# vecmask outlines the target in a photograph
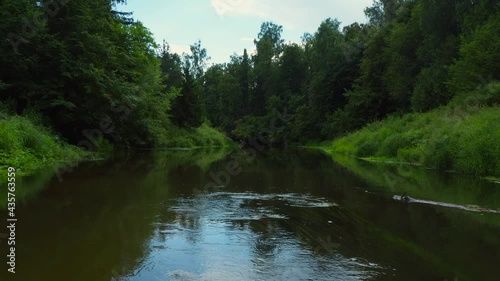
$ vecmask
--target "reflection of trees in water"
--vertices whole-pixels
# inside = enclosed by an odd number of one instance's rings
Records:
[[[16,177],[17,186],[22,188],[17,188],[15,192],[16,200],[18,207],[31,198],[36,197],[37,194],[42,191],[44,187],[48,184],[53,177],[54,170],[50,168],[48,169],[41,170],[31,175],[22,177]],[[8,200],[7,201],[8,192],[4,192],[0,192],[0,213],[7,208]],[[7,187],[7,182],[0,182],[3,186]],[[7,174],[6,169],[1,171]],[[7,188],[3,189],[6,191]]]
[[[263,259],[270,256],[274,254],[277,247],[279,237],[282,238],[282,233],[280,233],[280,229],[279,225],[276,221],[263,219],[261,220],[250,221],[248,224],[248,229],[252,231],[254,239],[252,249],[256,256]]]
[[[187,193],[200,181],[201,174],[208,164],[226,155],[228,151],[220,150],[215,151],[193,150],[191,151],[160,151],[139,153],[137,157],[128,155],[124,161],[118,161],[114,169],[122,178],[120,187],[126,186],[131,187],[126,189],[119,188],[120,197],[124,197],[117,203],[128,204],[122,209],[122,214],[110,220],[116,223],[109,225],[117,235],[108,239],[114,241],[116,253],[119,257],[117,265],[112,267],[114,275],[125,276],[132,275],[145,265],[144,260],[149,250],[149,246],[145,242],[153,239],[160,243],[167,241],[172,226],[177,225],[187,230],[185,234],[188,241],[194,243],[199,240],[200,214],[201,209],[197,207],[191,208],[192,212],[176,212],[168,209],[175,204],[168,199],[178,192]],[[112,179],[112,184],[117,185],[116,179]],[[196,162],[201,157],[205,157],[203,161]],[[103,254],[109,254],[107,250],[103,250]],[[123,178],[125,174],[130,175]]]
[[[236,239],[249,249],[254,267],[263,272],[277,272],[283,265],[282,253],[311,254],[307,261],[318,265],[340,258],[363,258],[384,265],[395,264],[394,257],[398,256],[398,271],[421,272],[417,277],[436,278],[435,268],[450,273],[455,263],[461,267],[460,276],[475,276],[488,280],[488,274],[495,271],[493,264],[498,263],[498,227],[486,226],[464,214],[432,207],[418,207],[393,201],[384,194],[365,192],[376,185],[368,181],[376,176],[383,177],[383,173],[361,166],[358,171],[369,177],[364,181],[336,165],[322,154],[308,154],[302,151],[291,152],[288,158],[281,158],[282,152],[277,151],[269,158],[264,153],[251,163],[244,163],[242,173],[231,178],[231,184],[218,194],[191,194],[192,190],[204,184],[209,178],[208,173],[226,165],[228,160],[219,155],[202,162],[192,159],[204,154],[182,151],[133,154],[110,162],[86,164],[65,177],[63,182],[53,181],[22,208],[23,226],[19,231],[25,251],[19,265],[31,270],[19,273],[26,280],[63,280],[83,272],[70,280],[94,280],[133,275],[149,265],[144,260],[155,246],[164,246],[172,235],[180,236],[192,245],[203,243],[205,226],[213,222],[215,227],[225,227],[230,235],[242,235]],[[311,197],[330,199],[341,206],[318,208],[296,206],[297,200]],[[471,259],[484,260],[483,265],[467,267]],[[51,253],[53,263],[43,261],[47,253]],[[414,184],[419,180],[415,175],[408,182]],[[447,178],[444,183],[454,182]],[[423,182],[432,182],[429,177]]]
[[[399,195],[407,192],[410,197],[428,199],[436,201],[467,205],[471,204],[484,206],[495,209],[500,207],[500,189],[496,188],[496,185],[477,177],[442,172],[409,165],[399,164],[390,165],[357,160],[353,158],[336,155],[334,159],[352,173],[366,181],[372,189],[377,188],[388,192],[392,192],[391,196],[395,194]]]
[[[173,213],[166,212],[161,206],[163,202],[168,202],[170,190],[169,183],[169,172],[178,162],[194,160],[184,157],[186,153],[170,152],[159,153],[145,152],[134,152],[114,155],[108,160],[97,162],[83,163],[71,173],[65,174],[62,183],[55,178],[48,184],[44,183],[53,175],[35,177],[33,181],[41,190],[22,211],[23,227],[19,231],[19,237],[23,242],[23,247],[19,247],[19,253],[23,257],[18,266],[31,269],[20,272],[18,277],[25,280],[107,280],[135,274],[144,265],[144,259],[150,250],[148,243],[155,234],[157,220],[164,224],[173,223],[176,219]],[[179,223],[187,228],[195,228],[199,223],[188,218],[179,218]],[[189,174],[198,173],[187,169],[184,178],[196,182]],[[222,153],[219,154],[209,159],[221,158]],[[201,163],[205,165],[210,161],[205,158]],[[191,156],[199,158],[200,152]],[[6,243],[1,243],[2,251]],[[48,261],[46,254],[51,254]]]
[[[22,211],[23,227],[19,232],[19,238],[24,242],[19,252],[23,257],[19,265],[31,270],[17,273],[22,280],[108,280],[117,275],[124,275],[134,270],[140,260],[147,252],[144,246],[153,229],[149,222],[152,217],[151,209],[145,208],[147,196],[136,196],[141,179],[134,179],[121,180],[115,177],[95,178],[88,178],[85,182],[81,182],[81,177],[76,170],[74,174],[66,177],[64,182],[51,187],[50,195],[39,197]],[[134,196],[136,200],[125,200]],[[68,202],[62,205],[57,202]],[[50,253],[50,259],[46,258]]]
[[[383,196],[364,192],[373,186],[332,163],[325,155],[293,153],[286,158],[280,158],[280,152],[274,152],[273,160],[262,154],[252,163],[241,161],[243,170],[240,175],[232,177],[230,185],[224,191],[243,192],[250,190],[261,194],[272,193],[301,193],[306,192],[331,198],[343,207],[317,208],[290,207],[282,201],[242,199],[233,210],[247,216],[261,207],[277,215],[286,215],[289,219],[275,219],[263,216],[257,219],[236,219],[236,215],[230,219],[218,218],[226,222],[223,226],[244,234],[250,246],[255,266],[263,271],[271,270],[285,244],[291,243],[319,260],[330,260],[340,255],[347,258],[362,257],[382,265],[395,264],[394,257],[400,257],[397,263],[402,272],[420,272],[415,276],[435,278],[436,274],[428,268],[435,266],[446,272],[450,271],[450,260],[467,268],[461,246],[469,244],[467,252],[476,258],[480,254],[492,257],[484,267],[491,266],[495,259],[494,253],[483,249],[498,249],[492,237],[499,232],[490,228],[492,235],[484,234],[485,240],[470,239],[477,236],[478,224],[469,221],[464,223],[463,217],[451,217],[446,213],[430,208],[410,208]],[[192,243],[199,243],[204,218],[216,218],[217,211],[225,211],[226,200],[219,201],[202,194],[191,198],[190,204],[182,203],[183,209],[166,211],[165,224],[175,225],[188,230],[182,234]],[[169,193],[189,195],[189,189],[204,182],[207,178],[207,170],[192,164],[182,164],[157,175],[157,181],[169,186]],[[210,171],[225,167],[227,158],[210,165]],[[368,176],[383,175],[379,170],[363,170]],[[435,249],[452,249],[458,249],[455,253],[435,253]],[[467,270],[462,276],[467,276],[475,270]],[[484,276],[489,270],[485,270],[476,276]],[[435,233],[446,233],[445,237]],[[442,247],[448,243],[453,247]],[[415,258],[422,260],[416,264]],[[417,178],[408,181],[414,183]]]

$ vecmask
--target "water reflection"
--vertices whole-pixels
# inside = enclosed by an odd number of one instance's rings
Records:
[[[328,199],[311,196],[302,197],[295,194],[260,194],[244,192],[246,193],[220,193],[173,199],[170,205],[164,211],[172,214],[173,220],[158,222],[155,236],[151,241],[152,252],[147,262],[155,264],[153,271],[133,273],[135,280],[150,280],[160,272],[167,272],[166,280],[309,280],[364,280],[377,275],[380,267],[376,264],[354,259],[348,259],[337,252],[338,245],[329,239],[324,241],[318,239],[312,243],[322,243],[314,248],[307,240],[307,236],[313,239],[317,234],[315,230],[307,226],[305,220],[299,218],[300,213],[323,208],[327,214],[329,208],[337,208],[333,203],[329,203]],[[288,213],[296,219],[293,222]],[[305,241],[299,238],[304,235]]]
[[[407,191],[413,196],[423,198],[431,195],[458,203],[493,206],[498,202],[483,197],[485,193],[499,199],[489,186],[473,185],[474,179],[455,179],[422,170],[410,174],[391,174],[405,179],[391,185],[385,185],[387,172],[383,168],[341,160],[339,166],[328,156],[318,152],[294,150],[265,152],[252,159],[239,151],[160,151],[122,154],[102,163],[87,163],[65,176],[63,183],[54,178],[32,196],[28,197],[19,207],[18,252],[18,272],[14,277],[1,270],[0,280],[296,280],[454,280],[495,280],[499,273],[500,231],[497,214],[470,214],[466,211],[430,205],[408,204],[392,200],[392,196]],[[228,184],[216,190],[200,191],[218,173],[226,168],[229,161],[238,161],[242,172],[232,176]],[[6,253],[6,243],[0,243],[0,253]],[[0,211],[0,221],[6,221],[6,212]],[[458,185],[458,191],[454,189],[446,184]],[[0,260],[5,265],[5,255]]]

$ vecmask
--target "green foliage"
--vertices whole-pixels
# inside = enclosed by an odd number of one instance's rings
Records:
[[[458,130],[458,126],[473,126],[474,118],[463,119],[473,115],[493,123],[484,107],[498,103],[499,60],[500,22],[497,0],[442,0],[375,0],[365,11],[370,23],[364,24],[354,23],[343,28],[337,19],[323,20],[314,34],[304,34],[302,44],[285,44],[282,26],[268,21],[262,24],[254,42],[255,54],[232,55],[228,63],[208,66],[209,54],[198,39],[192,46],[189,54],[179,55],[172,52],[165,40],[160,48],[155,42],[151,33],[142,23],[130,18],[130,14],[116,11],[116,4],[124,1],[108,0],[68,1],[45,20],[35,21],[33,34],[25,34],[24,19],[41,18],[51,1],[8,0],[0,2],[0,32],[8,38],[0,43],[0,101],[9,105],[11,114],[30,115],[33,111],[41,114],[35,124],[53,128],[66,140],[75,144],[89,141],[93,150],[115,145],[127,147],[210,146],[224,145],[228,139],[207,124],[217,127],[232,137],[242,139],[265,137],[271,145],[332,139],[366,126],[355,140],[335,142],[338,149],[362,157],[388,157],[414,162],[469,171],[458,159],[471,157],[477,160],[469,172],[489,172],[479,154],[491,155],[476,143],[495,148],[490,137],[495,134],[478,125],[474,133],[487,134],[476,142],[469,139],[470,129]],[[20,151],[39,150],[50,144],[46,139],[24,136]],[[448,110],[458,110],[446,115],[454,118],[446,119],[435,109],[450,103]],[[452,147],[462,146],[476,154],[457,153]],[[468,141],[458,144],[452,137],[460,131],[459,139]],[[430,112],[425,114],[398,115],[412,112]],[[372,123],[393,115],[383,123]],[[5,143],[12,141],[6,133]],[[0,118],[11,118],[6,114],[1,114]]]
[[[49,1],[2,1],[2,12],[8,13],[2,16],[8,24],[0,28],[23,37],[16,50],[5,39],[0,47],[0,78],[8,87],[2,87],[1,101],[6,101],[12,98],[15,102],[15,112],[21,114],[29,107],[41,112],[61,135],[73,143],[78,143],[85,139],[84,131],[100,129],[102,122],[112,123],[112,134],[102,134],[107,141],[130,145],[152,144],[154,137],[144,124],[144,120],[148,117],[162,114],[169,107],[161,108],[169,99],[164,96],[160,99],[161,81],[159,63],[155,52],[156,46],[150,31],[139,22],[134,21],[112,11],[116,1],[69,1],[63,5],[59,5],[46,19],[29,23],[36,25],[33,34],[28,34],[19,28],[26,24],[23,19],[43,19]],[[163,100],[158,103],[150,104],[151,99]]]
[[[164,147],[179,148],[195,148],[222,147],[234,145],[230,139],[226,136],[217,130],[212,128],[206,124],[202,124],[199,128],[181,128],[172,130],[171,136],[164,145]]]
[[[460,58],[450,67],[451,77],[449,84],[450,90],[459,93],[474,90],[478,84],[494,80],[500,80],[500,54],[499,50],[500,46],[500,12],[492,15],[486,23],[480,26],[470,35],[462,37],[463,42],[460,48]]]
[[[310,52],[311,60],[311,73],[310,96],[312,109],[318,113],[319,117],[319,121],[326,117],[327,114],[344,105],[345,101],[343,94],[346,89],[350,87],[354,79],[347,81],[343,81],[346,77],[343,64],[346,58],[343,52],[343,48],[344,40],[343,35],[339,29],[341,23],[336,20],[328,19],[323,21],[314,36]]]
[[[423,39],[423,35],[420,28],[420,7],[418,6],[410,11],[411,13],[405,21],[394,23],[386,40],[387,40],[387,47],[384,51],[384,55],[388,57],[388,62],[387,67],[382,79],[387,88],[389,94],[394,100],[399,111],[408,111],[410,105],[411,95],[415,82],[415,78],[421,67],[420,63],[417,59],[417,51]]]
[[[170,91],[174,88],[181,88],[183,80],[183,76],[181,64],[181,59],[179,55],[175,53],[171,53],[170,47],[168,43],[164,41],[159,53],[161,65],[162,77],[163,77],[162,81],[166,91]]]
[[[88,155],[83,149],[68,145],[62,142],[60,138],[49,131],[40,125],[36,125],[26,117],[12,116],[4,117],[0,120],[0,166],[3,170],[10,166],[22,171],[25,174],[45,166],[53,165],[58,166],[75,162]]]
[[[441,169],[448,169],[472,174],[500,176],[500,162],[497,156],[500,155],[500,106],[500,88],[499,83],[493,83],[474,93],[475,99],[469,99],[462,97],[455,98],[448,106],[433,110],[427,113],[419,113],[409,114],[402,117],[392,117],[385,120],[370,124],[361,130],[334,141],[330,149],[334,152],[360,157],[367,157],[383,159],[393,159],[393,161],[414,163]],[[472,96],[472,93],[464,96]]]
[[[200,126],[203,120],[202,117],[202,109],[200,99],[201,86],[198,84],[189,71],[188,68],[185,68],[184,76],[185,76],[182,88],[180,93],[174,101],[172,113],[173,120],[178,126],[185,127],[196,127]]]
[[[430,67],[423,69],[417,77],[413,94],[411,98],[411,103],[414,111],[418,112],[425,111],[435,108],[437,106],[444,105],[448,103],[452,97],[443,81],[448,81],[448,73],[444,67],[434,65]]]
[[[256,139],[260,131],[266,127],[267,118],[265,117],[245,116],[243,119],[236,121],[236,128],[231,133],[238,139],[243,139],[241,140],[250,139]]]
[[[279,94],[277,76],[278,74],[276,62],[283,50],[283,45],[284,41],[281,37],[283,30],[282,26],[277,25],[271,22],[264,22],[258,35],[258,39],[254,41],[256,48],[256,55],[252,57],[254,68],[255,82],[255,86],[252,92],[250,99],[252,105],[251,107],[252,115],[261,116],[266,114],[265,107],[268,97]]]
[[[331,156],[340,164],[382,191],[394,194],[402,194],[407,191],[411,196],[419,198],[431,198],[436,201],[467,205],[476,202],[489,208],[496,209],[500,207],[500,190],[496,189],[490,190],[490,185],[480,178],[461,175],[453,175],[443,176],[439,172],[426,169],[417,166],[398,164],[382,165],[379,163],[371,163],[350,157],[335,154]],[[492,192],[486,196],[477,189],[480,186]]]
[[[209,59],[206,49],[201,47],[201,41],[198,40],[195,44],[190,47],[191,51],[191,55],[184,54],[182,63],[183,77],[182,87],[179,95],[176,96],[173,102],[172,113],[173,120],[176,125],[183,127],[199,127],[203,121],[203,107],[201,102],[204,80],[204,70]],[[169,57],[168,52],[163,51],[163,57]],[[172,63],[174,64],[179,62],[173,61]],[[180,65],[174,67],[179,69]]]

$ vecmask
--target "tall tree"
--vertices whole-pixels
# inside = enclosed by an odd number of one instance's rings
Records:
[[[163,83],[167,91],[173,88],[178,88],[182,86],[183,79],[182,64],[181,58],[178,54],[171,52],[169,44],[165,41],[163,41],[163,45],[159,51],[159,55],[161,63],[161,67],[163,79]]]
[[[258,39],[254,41],[256,48],[257,54],[253,57],[255,78],[256,87],[252,99],[252,110],[257,114],[264,114],[267,98],[273,95],[277,92],[277,85],[274,61],[278,58],[282,51],[282,46],[284,41],[281,37],[283,27],[270,22],[266,22],[261,25],[261,29],[258,35]]]
[[[184,79],[180,95],[176,97],[172,111],[173,119],[178,126],[194,127],[198,127],[203,123],[204,109],[201,100],[203,92],[204,75],[207,62],[210,58],[207,54],[207,50],[201,46],[201,41],[199,40],[190,46],[191,54],[184,54],[182,66],[183,70]]]
[[[202,79],[205,70],[207,66],[207,64],[210,59],[210,58],[207,54],[207,50],[201,46],[201,40],[198,40],[192,45],[190,47],[191,54],[187,56],[189,58],[190,62],[191,71],[193,74],[195,79],[198,80]]]
[[[314,36],[313,43],[311,49],[311,76],[310,97],[312,109],[317,115],[318,123],[324,122],[327,114],[342,106],[346,102],[343,95],[345,88],[351,86],[341,82],[343,70],[341,66],[343,60],[345,59],[342,48],[344,39],[342,34],[339,29],[341,23],[336,20],[328,19],[323,21]]]
[[[239,70],[239,81],[241,92],[242,106],[243,110],[243,114],[245,115],[250,113],[250,103],[249,105],[250,99],[250,82],[251,76],[250,78],[252,68],[251,64],[251,60],[247,52],[247,49],[244,49],[244,51]]]
[[[185,127],[199,127],[202,123],[203,119],[199,93],[199,86],[191,69],[189,60],[186,56],[183,69],[184,73],[184,80],[180,94],[174,101],[172,108],[172,116],[173,120],[177,125]]]

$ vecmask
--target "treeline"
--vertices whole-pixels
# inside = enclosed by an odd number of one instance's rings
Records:
[[[175,109],[188,108],[173,115],[185,121],[191,118],[190,125],[197,125],[204,116],[215,126],[222,128],[234,138],[258,138],[259,133],[266,132],[268,140],[278,144],[330,139],[362,127],[366,124],[390,115],[414,112],[424,112],[448,103],[456,95],[472,95],[477,86],[500,78],[500,17],[498,0],[378,0],[364,11],[369,20],[366,24],[354,23],[341,29],[338,20],[326,19],[314,34],[304,34],[301,44],[287,43],[282,37],[282,26],[269,22],[264,23],[254,42],[256,47],[256,53],[250,56],[246,50],[242,56],[232,55],[229,63],[212,65],[203,75],[201,70],[194,75],[191,83],[181,85],[182,65],[187,65],[177,56],[164,51],[163,67],[169,78],[171,84],[182,88],[183,98],[176,102],[180,105]],[[290,118],[270,134],[268,129],[274,117],[284,114]],[[199,42],[196,47],[200,56],[192,61],[204,62]]]
[[[277,144],[330,139],[392,114],[426,111],[447,103],[456,95],[469,94],[481,83],[500,79],[500,21],[499,0],[380,0],[364,10],[370,22],[364,24],[354,23],[341,29],[338,20],[324,20],[314,34],[304,34],[301,44],[287,43],[282,37],[282,26],[268,22],[264,23],[254,42],[257,50],[254,54],[233,55],[228,63],[208,66],[209,55],[199,40],[192,45],[190,54],[179,55],[172,52],[165,41],[161,47],[154,42],[151,32],[128,13],[116,11],[123,0],[95,0],[79,1],[57,0],[5,0],[0,2],[0,33],[4,39],[0,43],[0,110],[11,115],[37,115],[45,126],[50,127],[67,141],[92,149],[104,142],[127,146],[153,146],[214,144],[184,137],[191,133],[223,141],[209,126],[219,127],[235,139],[259,138],[264,131],[268,140]]]
[[[179,77],[168,76],[169,86],[164,83],[167,77],[160,65],[169,58],[162,55],[149,30],[140,22],[134,20],[131,13],[119,12],[117,6],[126,2],[122,0],[91,0],[79,1],[57,0],[5,0],[0,2],[0,34],[3,39],[0,43],[0,117],[6,119],[13,115],[25,116],[48,128],[70,143],[92,150],[99,149],[110,144],[132,147],[220,145],[225,140],[223,136],[207,126],[201,126],[203,119],[193,117],[193,112],[185,112],[177,107],[192,107],[188,92],[200,75],[201,68],[195,56],[186,56]],[[4,151],[12,150],[10,145],[6,144],[0,148]],[[177,124],[197,129],[181,128]],[[25,144],[28,149],[33,145]]]

